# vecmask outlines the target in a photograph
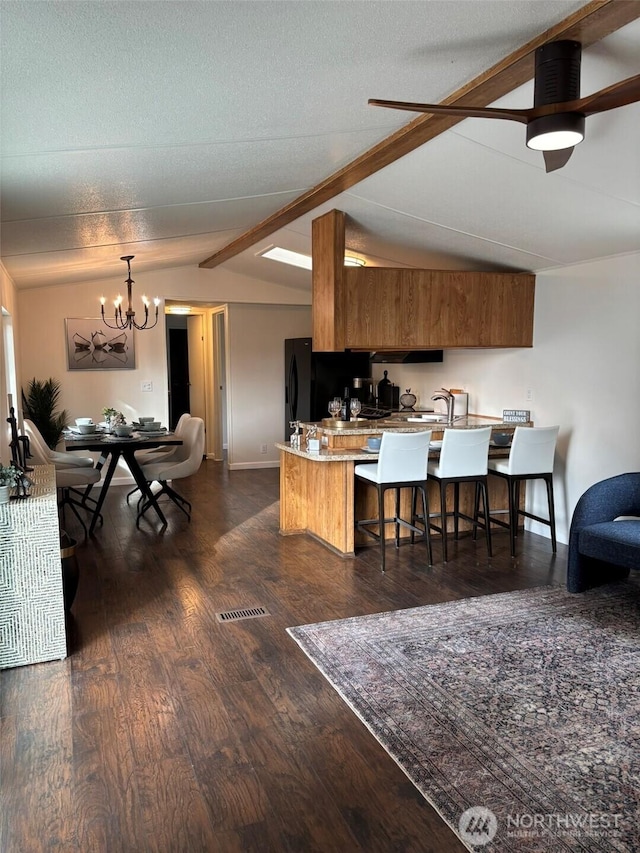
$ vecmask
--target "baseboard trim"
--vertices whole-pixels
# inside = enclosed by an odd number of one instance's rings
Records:
[[[280,463],[278,459],[273,461],[233,463],[228,463],[229,470],[257,469],[260,468],[280,468]]]

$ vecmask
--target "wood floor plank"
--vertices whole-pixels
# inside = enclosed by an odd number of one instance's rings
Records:
[[[278,535],[278,470],[228,471],[225,464],[205,461],[197,475],[181,484],[181,490],[194,504],[191,524],[173,505],[167,505],[168,528],[162,533],[151,523],[136,531],[134,505],[126,505],[126,487],[112,487],[104,506],[104,525],[85,541],[75,519],[68,519],[71,536],[77,537],[81,579],[69,622],[70,656],[65,660],[0,672],[0,848],[3,853],[198,853],[359,853],[461,853],[458,840],[286,632],[287,627],[560,582],[565,580],[566,547],[554,559],[548,540],[527,533],[518,539],[519,557],[510,558],[508,535],[495,534],[493,558],[488,561],[484,544],[467,536],[451,544],[451,561],[425,567],[423,548],[388,548],[386,574],[380,573],[378,547],[361,549],[353,560],[336,556],[310,537]],[[267,617],[228,623],[216,621],[218,611],[260,605],[268,609]]]

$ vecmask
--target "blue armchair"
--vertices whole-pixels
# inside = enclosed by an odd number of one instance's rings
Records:
[[[640,569],[640,472],[621,474],[594,484],[581,496],[574,510],[570,530],[567,581],[567,591],[576,593],[607,582],[627,577],[631,569]],[[634,516],[632,519],[615,521],[619,516]]]

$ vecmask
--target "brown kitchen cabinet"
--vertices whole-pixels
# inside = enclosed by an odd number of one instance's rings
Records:
[[[534,291],[535,279],[533,275],[457,271],[414,270],[379,268],[345,269],[345,347],[374,350],[411,348],[500,347],[532,347]]]
[[[529,347],[533,345],[533,323],[535,276],[527,273],[402,269],[376,267],[344,268],[344,214],[340,211],[331,211],[313,222],[313,348],[320,351],[342,351],[346,348],[372,350],[513,347]]]

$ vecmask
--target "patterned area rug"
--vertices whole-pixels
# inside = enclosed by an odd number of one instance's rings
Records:
[[[291,628],[289,633],[468,848],[489,853],[514,850],[518,853],[640,851],[640,585],[624,582],[572,596],[560,588],[546,587]]]

